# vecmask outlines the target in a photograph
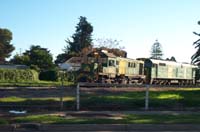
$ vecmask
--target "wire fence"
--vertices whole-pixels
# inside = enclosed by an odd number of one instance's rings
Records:
[[[179,86],[173,87],[168,87],[148,85],[132,86],[127,87],[123,86],[111,86],[109,83],[109,86],[102,86],[105,84],[97,84],[97,85],[92,87],[91,84],[88,88],[86,84],[79,84],[77,88],[78,89],[80,90],[79,93],[80,94],[78,98],[79,100],[77,104],[77,110],[98,110],[102,111],[109,110],[116,110],[114,111],[123,110],[131,110],[129,111],[136,110],[199,110],[200,108],[200,101],[199,96],[200,92],[200,88],[194,87],[184,87]]]
[[[118,85],[114,86],[110,85],[98,84],[95,86],[88,86],[85,84],[81,83],[76,86],[65,87],[43,88],[18,88],[4,89],[0,89],[0,110],[16,110],[39,111],[63,110],[74,111],[78,110],[101,111],[117,111],[124,110],[128,111],[143,110],[200,110],[200,97],[199,99],[200,92],[200,88],[194,87],[162,87],[157,87],[149,85],[131,86],[126,86],[128,87]]]

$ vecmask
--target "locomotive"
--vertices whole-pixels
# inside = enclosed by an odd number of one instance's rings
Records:
[[[83,74],[88,77],[92,74],[93,75],[90,81],[94,82],[107,83],[111,83],[134,84],[141,84],[145,83],[154,84],[168,84],[168,85],[176,83],[179,84],[195,84],[195,74],[198,67],[194,65],[191,64],[175,62],[171,61],[161,60],[146,58],[131,59],[131,58],[118,57],[113,54],[103,50],[100,51],[94,51],[88,54],[84,62],[83,64],[82,62],[82,67],[88,67],[83,70],[82,68],[82,70]]]

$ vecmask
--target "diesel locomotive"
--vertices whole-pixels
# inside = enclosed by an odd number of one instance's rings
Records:
[[[92,80],[91,78],[90,81],[104,83],[112,83],[133,84],[140,84],[144,83],[157,84],[167,84],[169,85],[173,83],[182,84],[195,84],[195,73],[198,67],[194,65],[186,63],[182,63],[171,61],[152,59],[146,58],[132,59],[128,58],[118,57],[111,53],[107,53],[109,52],[103,50],[99,51],[94,51],[88,54],[85,60],[86,60],[82,65],[83,67],[87,67],[86,70],[81,70],[84,71],[84,76],[89,76],[89,74],[93,74]]]

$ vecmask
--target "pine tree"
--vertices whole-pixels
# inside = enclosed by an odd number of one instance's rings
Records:
[[[72,41],[68,39],[66,42],[68,43],[68,45],[65,49],[65,50],[67,53],[71,53],[76,52],[74,53],[78,54],[85,48],[92,46],[92,35],[93,29],[92,25],[88,22],[86,17],[82,17],[82,16],[78,19],[80,20],[76,27],[76,31],[73,35],[72,37]]]
[[[57,64],[65,62],[66,60],[74,56],[79,56],[84,53],[81,52],[88,51],[84,49],[91,49],[93,47],[92,42],[92,38],[93,26],[88,22],[86,17],[80,16],[79,20],[80,20],[76,27],[75,33],[72,36],[71,40],[69,39],[66,40],[67,46],[65,46],[63,50],[65,52],[60,54],[59,54],[56,59],[55,62]]]
[[[151,57],[149,58],[156,59],[162,59],[163,53],[161,44],[158,42],[158,40],[156,40],[156,42],[152,45],[151,52]]]
[[[11,44],[12,36],[12,32],[10,30],[6,29],[1,29],[0,27],[0,63],[4,63],[6,58],[10,57],[11,56],[11,52],[15,49],[13,45]]]

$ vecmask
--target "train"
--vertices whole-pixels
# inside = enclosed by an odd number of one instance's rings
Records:
[[[113,53],[110,53],[105,50],[100,50],[98,51],[94,51],[90,52],[84,60],[86,60],[82,63],[82,67],[79,72],[81,75],[81,72],[83,76],[79,78],[79,81],[85,81],[103,83],[108,83],[131,84],[142,84],[146,83],[151,84],[162,84],[169,85],[173,84],[186,85],[191,85],[196,83],[196,78],[195,78],[198,67],[195,65],[187,63],[183,63],[171,61],[155,59],[147,58],[140,58],[134,59],[115,56]],[[87,80],[86,78],[89,78],[90,75],[90,79]],[[84,80],[83,78],[84,75]]]

